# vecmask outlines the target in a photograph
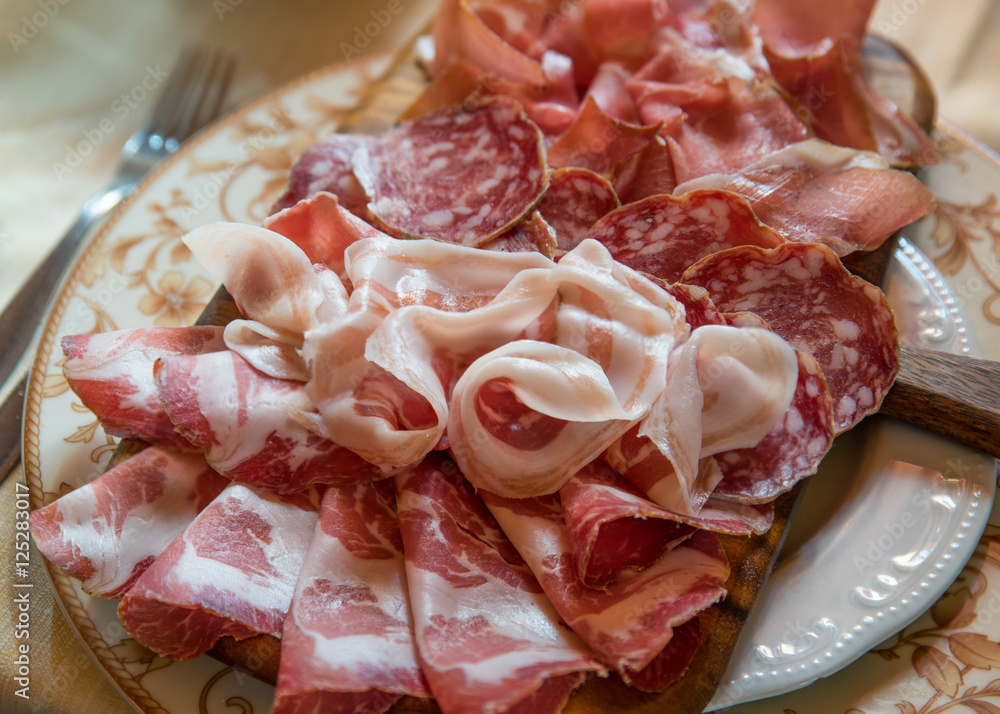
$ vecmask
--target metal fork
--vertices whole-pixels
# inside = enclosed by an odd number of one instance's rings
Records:
[[[219,115],[233,75],[235,64],[232,58],[216,51],[192,48],[183,51],[153,109],[148,123],[131,136],[122,149],[118,169],[108,187],[85,202],[76,220],[52,252],[36,270],[0,316],[0,468],[0,479],[4,478],[16,462],[20,452],[20,435],[26,382],[39,325],[48,308],[49,302],[86,236],[116,206],[126,200],[140,179],[158,162],[175,151],[183,141]]]

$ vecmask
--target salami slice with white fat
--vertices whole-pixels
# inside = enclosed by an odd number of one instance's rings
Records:
[[[775,332],[799,350],[814,357],[825,375],[833,402],[835,434],[855,426],[865,415],[876,412],[899,370],[899,347],[894,317],[884,295],[879,289],[848,272],[831,249],[819,244],[786,244],[770,250],[753,247],[736,248],[704,258],[683,274],[682,282],[699,285],[707,289],[714,303],[723,312],[751,311],[763,318]]]
[[[587,237],[587,232],[596,221],[618,207],[620,203],[610,182],[598,174],[583,168],[561,168],[551,173],[548,187],[538,206],[538,212],[555,230],[558,247],[563,250],[570,250]]]
[[[431,238],[474,247],[503,232],[527,214],[540,199],[547,185],[546,163],[541,134],[516,102],[503,98],[491,98],[474,105],[461,105],[416,119],[384,134],[360,147],[353,155],[353,170],[369,197],[368,207],[379,226],[394,236],[408,238]]]
[[[707,255],[736,246],[748,244],[770,249],[785,242],[776,231],[760,223],[746,199],[729,192],[716,190],[697,190],[678,196],[658,195],[624,206],[606,215],[590,229],[589,236],[603,243],[618,261],[636,270],[647,273],[670,283],[677,281],[685,269]]]
[[[352,212],[365,218],[367,214],[365,193],[353,172],[352,159],[354,152],[372,138],[363,135],[349,134],[332,134],[307,149],[293,167],[285,193],[279,198],[274,207],[274,212],[285,209],[321,191],[330,193],[338,197],[340,204]]]

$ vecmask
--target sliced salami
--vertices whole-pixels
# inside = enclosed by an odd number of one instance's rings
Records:
[[[785,241],[772,229],[761,224],[745,199],[727,191],[700,190],[678,196],[658,195],[622,207],[606,215],[591,228],[588,235],[604,244],[617,261],[670,283],[677,281],[685,270],[700,259],[715,252],[742,245],[754,245],[765,248],[776,247]]]
[[[291,608],[283,624],[280,661],[274,712],[337,711],[379,712],[404,695],[427,697],[431,696],[418,663],[409,606],[400,533],[396,512],[393,480],[389,479],[371,484],[326,487],[317,525],[297,581]]]
[[[724,312],[750,311],[762,317],[775,332],[801,351],[815,358],[825,376],[833,402],[834,430],[839,433],[851,428],[866,415],[875,412],[894,381],[899,367],[899,349],[894,317],[884,295],[879,289],[848,272],[832,250],[822,245],[786,244],[770,250],[753,247],[734,248],[705,258],[685,272],[682,282],[705,286],[716,306]]]
[[[823,374],[815,359],[799,351],[798,356],[799,369],[796,391],[789,409],[779,423],[754,447],[729,451],[715,455],[723,477],[713,492],[714,497],[736,500],[742,503],[764,503],[772,501],[790,488],[802,478],[813,473],[833,443],[833,403]]]
[[[68,336],[62,339],[62,349],[66,356],[63,372],[70,386],[86,407],[95,413],[107,434],[124,438],[133,438],[194,453],[199,449],[175,431],[160,402],[152,375],[155,361],[162,357],[178,355],[196,355],[225,349],[222,327],[206,326],[189,328],[144,328],[104,333]]]
[[[551,714],[559,712],[587,672],[605,670],[582,641],[564,627],[537,580],[453,462],[440,454],[432,454],[415,468],[396,477],[399,516],[406,561],[406,571],[420,655],[431,690],[444,712],[469,712],[518,711]]]
[[[32,533],[40,551],[64,572],[80,580],[85,591],[99,597],[120,598],[164,549],[229,482],[212,470],[201,456],[180,454],[154,445],[129,458],[88,484],[63,496],[49,506],[32,512],[30,519]]]
[[[272,212],[281,211],[321,191],[336,195],[343,206],[352,212],[363,217],[367,216],[365,193],[353,172],[352,157],[355,151],[371,139],[367,136],[352,134],[331,134],[306,150],[293,167],[286,190],[273,207]]]
[[[555,230],[558,247],[562,250],[570,250],[583,240],[594,223],[620,205],[613,187],[606,179],[590,170],[581,168],[563,168],[555,170],[550,176],[548,189],[538,205],[538,212]]]
[[[462,105],[421,117],[377,137],[354,152],[354,171],[370,199],[368,207],[378,224],[394,236],[409,238],[427,237],[474,247],[503,232],[527,214],[540,199],[547,185],[547,173],[541,133],[514,101],[495,97],[473,105]]]
[[[532,212],[529,218],[523,220],[502,234],[480,246],[481,249],[503,252],[537,252],[546,257],[551,259],[555,257],[558,251],[558,244],[556,231],[537,210]]]

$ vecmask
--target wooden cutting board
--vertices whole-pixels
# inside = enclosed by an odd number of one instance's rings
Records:
[[[577,714],[603,712],[677,714],[703,711],[718,686],[738,638],[779,553],[789,523],[804,491],[804,482],[777,500],[774,526],[765,534],[752,538],[722,537],[732,568],[726,599],[700,614],[703,642],[687,674],[662,694],[648,695],[628,687],[616,677],[592,678],[575,693],[566,711]],[[357,109],[345,116],[339,128],[343,132],[375,134],[392,127],[428,82],[411,45],[399,54],[384,77],[368,87]],[[929,128],[934,118],[934,98],[924,77],[904,55],[886,43],[874,40],[865,47],[866,70],[876,86]],[[899,384],[913,385],[924,401],[913,402],[910,393],[894,389],[886,401],[889,413],[917,423],[953,422],[956,410],[962,416],[965,405],[959,400],[929,422],[922,415],[935,413],[933,387],[926,387],[927,378],[941,375],[940,365],[932,354],[929,362],[923,352],[904,349],[904,371]],[[277,639],[264,635],[238,642],[226,637],[209,654],[262,680],[273,683],[277,675],[280,647]],[[880,251],[852,256],[849,268],[872,282],[879,283],[896,245],[892,240]],[[224,289],[220,289],[200,318],[199,324],[222,325],[239,316],[237,308]],[[991,412],[988,397],[977,429],[979,449],[992,443],[1000,429],[999,398],[993,398]],[[438,712],[433,701],[404,699],[391,710],[395,712]],[[112,463],[116,463],[142,448],[142,444],[123,442]],[[968,429],[953,426],[954,436],[968,436]],[[993,384],[1000,384],[1000,367],[993,376]],[[954,365],[968,370],[969,364]]]

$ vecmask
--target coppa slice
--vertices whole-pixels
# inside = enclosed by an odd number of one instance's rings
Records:
[[[568,625],[629,683],[642,682],[650,689],[663,689],[671,682],[642,674],[651,665],[656,669],[658,656],[667,651],[675,629],[724,596],[729,564],[716,535],[701,530],[644,570],[623,572],[618,581],[604,589],[590,588],[580,581],[573,557],[573,548],[558,496],[517,499],[508,499],[480,490],[483,500],[536,576],[558,612]]]
[[[206,326],[193,328],[144,328],[103,333],[67,336],[62,341],[62,348],[66,356],[63,371],[68,383],[87,408],[94,412],[108,434],[125,438],[133,438],[190,452],[199,450],[176,432],[162,407],[151,377],[154,363],[158,358],[174,355],[196,355],[225,349],[222,327]]]
[[[429,684],[443,712],[493,712],[558,713],[589,671],[605,671],[586,646],[564,627],[535,578],[452,460],[434,453],[416,467],[396,477],[399,514],[406,560],[406,569],[420,655]]]
[[[274,709],[276,713],[335,711],[381,712],[404,695],[427,698],[431,695],[418,663],[408,600],[401,538],[395,510],[394,481],[390,479],[357,486],[330,486],[325,490],[316,529],[297,580],[295,595],[282,629],[281,655]]]
[[[194,357],[174,357],[156,363],[155,377],[164,406],[176,428],[192,442],[202,448],[209,463],[222,474],[235,481],[284,493],[302,490],[315,483],[357,483],[383,478],[384,473],[349,450],[309,431],[292,416],[295,411],[312,411],[313,405],[306,395],[304,383],[271,377],[257,370],[235,352],[225,351]]]
[[[129,458],[90,483],[67,494],[48,506],[33,512],[29,520],[36,544],[47,559],[69,575],[81,580],[84,591],[100,597],[120,598],[161,552],[229,482],[210,468],[201,456],[180,454],[169,449],[153,446]]]
[[[742,245],[754,245],[765,248],[776,247],[785,241],[774,229],[761,224],[745,199],[727,191],[711,190],[696,190],[679,196],[657,195],[622,207],[606,215],[590,228],[588,235],[605,245],[616,260],[636,270],[647,273],[670,283],[676,282],[684,271],[701,258],[721,250]]]
[[[122,600],[117,611],[124,627],[137,641],[164,656],[182,660],[194,658],[211,648],[220,637],[228,635],[241,639],[261,633],[279,635],[317,518],[319,499],[316,490],[287,497],[232,483],[173,541],[136,582]]]
[[[353,170],[370,198],[368,207],[380,227],[396,237],[431,238],[475,247],[503,232],[527,214],[540,199],[547,185],[546,163],[540,130],[525,117],[517,102],[495,97],[471,106],[460,106],[427,115],[390,131],[361,146],[353,155]]]
[[[735,248],[704,258],[685,272],[681,282],[703,286],[722,312],[750,311],[762,317],[774,331],[799,350],[815,358],[825,376],[833,402],[835,433],[841,433],[858,423],[864,416],[875,412],[894,381],[899,368],[899,349],[894,317],[883,293],[877,288],[848,272],[831,249],[821,244],[788,244],[769,250],[752,247]]]

